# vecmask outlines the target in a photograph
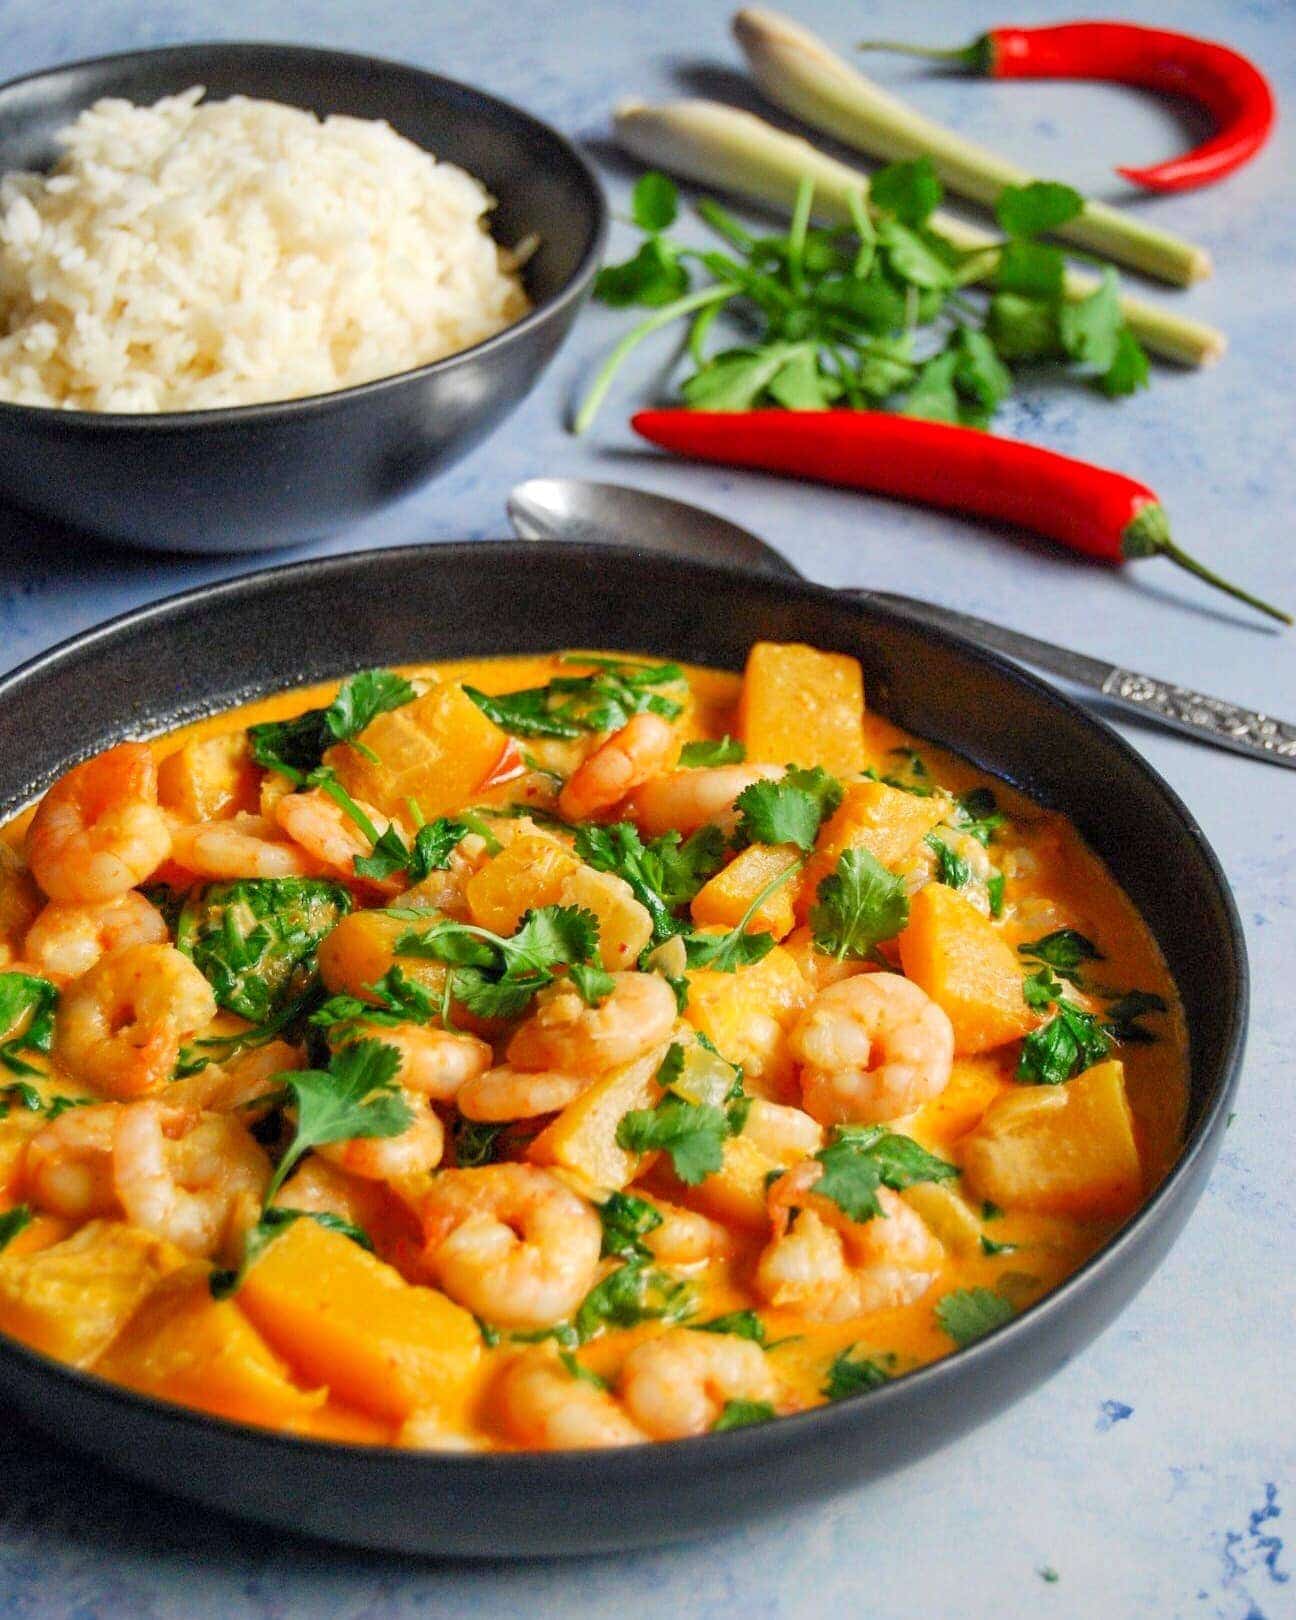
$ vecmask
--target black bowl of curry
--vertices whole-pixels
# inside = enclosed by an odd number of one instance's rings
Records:
[[[286,1529],[404,1551],[480,1557],[575,1553],[682,1538],[878,1477],[954,1438],[1046,1378],[1108,1323],[1157,1265],[1200,1195],[1226,1120],[1244,1042],[1248,977],[1228,885],[1189,812],[1123,740],[1029,675],[956,639],[822,589],[608,549],[498,544],[408,548],[280,568],[185,594],[72,640],[0,682],[0,713],[31,742],[0,770],[0,1395],[65,1442],[158,1487]]]

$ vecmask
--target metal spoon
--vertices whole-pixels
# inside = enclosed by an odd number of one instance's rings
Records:
[[[1132,719],[1158,724],[1201,742],[1296,769],[1296,725],[1067,649],[979,618],[895,593],[846,588],[844,594],[877,603],[1053,673],[1101,698],[1107,706]],[[662,552],[784,578],[805,577],[776,550],[745,529],[694,505],[626,486],[571,479],[536,478],[516,486],[506,502],[509,519],[519,538],[603,543]]]

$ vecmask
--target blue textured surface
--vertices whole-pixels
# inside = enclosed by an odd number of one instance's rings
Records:
[[[151,1497],[86,1468],[27,1431],[0,1422],[0,1614],[31,1620],[356,1617],[653,1614],[724,1616],[1196,1616],[1264,1620],[1296,1615],[1295,1551],[1282,1549],[1296,1494],[1293,1100],[1296,778],[1151,732],[1128,734],[1194,808],[1234,883],[1250,940],[1256,985],[1253,1033],[1238,1112],[1209,1192],[1168,1262],[1117,1325],[1042,1390],[960,1444],[870,1490],[700,1546],[593,1562],[492,1569],[436,1566],[291,1544]],[[577,446],[560,427],[565,404],[623,318],[592,311],[539,390],[496,437],[440,482],[318,552],[503,532],[502,498],[518,478],[557,471],[627,479],[723,508],[779,544],[813,577],[919,593],[1204,688],[1296,717],[1293,645],[1155,562],[1120,577],[952,518],[838,493],[662,463],[633,450],[622,408],[655,380],[659,349],[625,382],[590,442]],[[1229,330],[1229,357],[1209,374],[1156,370],[1153,389],[1116,407],[1072,389],[1028,387],[1001,419],[1004,430],[1137,473],[1162,491],[1184,543],[1269,596],[1296,599],[1291,532],[1296,486],[1293,451],[1292,188],[1282,134],[1261,160],[1219,189],[1133,205],[1213,249],[1217,279],[1175,300]],[[624,199],[627,173],[605,148],[609,108],[619,96],[725,92],[738,62],[720,0],[596,3],[291,0],[124,0],[76,7],[10,0],[0,10],[0,61],[9,75],[98,52],[219,36],[324,42],[408,59],[484,85],[593,143],[614,198]],[[962,130],[1103,197],[1120,194],[1111,164],[1167,156],[1201,126],[1149,98],[1105,87],[996,85],[924,78],[920,69],[878,59],[877,73]],[[255,564],[53,549],[28,520],[0,514],[0,668],[129,605]],[[1296,97],[1296,8],[1282,0],[1129,0],[1143,19],[1230,39],[1270,68],[1281,96]],[[960,40],[994,20],[988,8],[936,0],[921,8],[884,0],[863,8],[797,0],[795,12],[843,48],[862,32]],[[1067,16],[1066,0],[1034,0],[1032,19]]]

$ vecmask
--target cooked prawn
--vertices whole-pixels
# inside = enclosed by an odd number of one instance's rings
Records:
[[[538,1346],[517,1356],[506,1368],[498,1386],[496,1398],[501,1419],[510,1437],[524,1447],[547,1450],[606,1448],[643,1442],[650,1437],[627,1416],[611,1393],[572,1375],[548,1348]]]
[[[240,813],[230,818],[178,827],[173,834],[172,856],[180,866],[199,877],[225,881],[303,876],[318,872],[320,864],[299,845],[282,836],[276,824],[259,815]]]
[[[374,1038],[392,1047],[399,1053],[401,1062],[394,1076],[399,1085],[428,1099],[443,1101],[455,1099],[463,1086],[488,1071],[493,1060],[492,1049],[488,1043],[470,1034],[415,1024],[383,1025],[361,1021],[351,1029],[348,1039]]]
[[[702,1434],[711,1430],[730,1400],[775,1403],[781,1391],[764,1352],[755,1342],[728,1334],[704,1334],[679,1327],[639,1343],[625,1358],[617,1388],[629,1416],[653,1439],[673,1439]]]
[[[805,1110],[822,1123],[870,1123],[897,1119],[940,1094],[950,1081],[955,1039],[949,1017],[919,986],[897,974],[879,972],[846,979],[821,991],[791,1030],[788,1046],[801,1065],[800,1081]]]
[[[121,1104],[104,1103],[72,1108],[45,1124],[26,1144],[21,1180],[24,1197],[43,1210],[75,1221],[116,1214],[120,1209],[111,1171],[114,1131]]]
[[[266,1155],[244,1126],[231,1115],[193,1112],[147,1097],[122,1107],[116,1119],[112,1153],[113,1183],[123,1211],[132,1223],[172,1242],[189,1253],[202,1257],[231,1256],[237,1238],[256,1220],[272,1172]]]
[[[524,1329],[549,1326],[569,1316],[577,1307],[596,1281],[602,1237],[601,1221],[592,1206],[543,1168],[507,1163],[474,1169],[446,1170],[435,1178],[421,1205],[427,1263],[445,1293],[483,1318],[504,1328]]]
[[[33,879],[16,850],[0,838],[0,969],[10,969],[21,956],[21,942],[42,908],[43,901]]]
[[[38,804],[26,837],[26,858],[37,883],[50,899],[63,902],[101,902],[141,884],[171,854],[172,836],[166,815],[157,804],[157,768],[148,745],[129,741],[81,763],[56,780]]]
[[[125,1100],[156,1089],[171,1077],[182,1041],[209,1023],[216,1013],[216,1000],[205,978],[188,958],[169,944],[137,944],[107,953],[65,990],[56,1016],[54,1054],[59,1065],[75,1078],[109,1097]]]
[[[558,798],[559,813],[569,821],[581,821],[612,808],[640,785],[670,769],[678,755],[679,743],[675,730],[666,719],[649,711],[635,715],[597,748],[567,780]]]
[[[509,1063],[519,1068],[599,1075],[613,1067],[635,1060],[668,1037],[678,1015],[673,989],[657,974],[625,971],[612,974],[613,989],[600,1005],[590,1008],[570,983],[561,983],[540,994],[536,1011],[516,1030],[506,1050]]]
[[[211,1063],[196,1073],[174,1081],[167,1087],[166,1100],[178,1106],[197,1110],[222,1113],[248,1109],[253,1102],[278,1096],[282,1089],[277,1082],[279,1075],[305,1066],[301,1050],[282,1040],[273,1040],[241,1053],[221,1064]]]
[[[751,1102],[741,1134],[773,1161],[789,1165],[816,1152],[824,1145],[824,1128],[802,1109],[755,1097]]]
[[[662,1223],[644,1235],[643,1241],[654,1257],[664,1265],[675,1267],[688,1267],[733,1252],[733,1236],[725,1226],[700,1213],[655,1198],[650,1200]]]
[[[24,949],[27,958],[49,974],[73,979],[86,971],[107,952],[129,945],[163,943],[169,938],[166,922],[159,911],[143,895],[132,889],[105,901],[89,903],[49,902],[35,919],[25,938]]]
[[[735,823],[734,801],[743,790],[757,781],[778,778],[784,773],[780,767],[769,765],[735,765],[685,769],[657,775],[636,790],[626,805],[626,813],[644,833],[654,837],[677,831],[687,836],[707,824],[718,824],[728,833]]]
[[[486,1122],[505,1122],[534,1118],[563,1109],[591,1085],[596,1077],[551,1070],[528,1070],[502,1065],[491,1069],[466,1082],[455,1099],[459,1113],[468,1119]]]
[[[443,1124],[424,1097],[402,1088],[400,1094],[411,1115],[410,1123],[400,1134],[389,1137],[358,1137],[321,1145],[316,1151],[347,1172],[367,1180],[396,1182],[427,1173],[439,1164],[444,1152],[445,1136]]]
[[[823,1166],[810,1159],[782,1176],[769,1193],[774,1235],[758,1261],[755,1281],[760,1292],[771,1305],[794,1310],[817,1321],[833,1322],[915,1301],[929,1288],[939,1270],[944,1250],[917,1214],[896,1193],[884,1187],[876,1191],[882,1214],[864,1222],[851,1221],[834,1201],[813,1192]]]
[[[275,806],[274,816],[279,829],[323,868],[341,877],[355,878],[355,857],[369,855],[373,846],[365,833],[329,795],[318,789],[283,796]],[[369,817],[379,836],[391,826],[390,819],[372,807],[357,801],[362,812]],[[364,882],[383,893],[394,894],[403,886],[400,878],[368,879]]]

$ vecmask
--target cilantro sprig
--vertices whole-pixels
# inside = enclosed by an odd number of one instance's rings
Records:
[[[502,936],[484,928],[446,919],[402,933],[395,941],[395,955],[437,961],[452,969],[447,976],[445,1007],[454,1000],[481,1017],[518,1017],[541,989],[554,982],[558,969],[579,966],[597,967],[599,931],[597,918],[585,908],[555,905],[527,911],[513,936]],[[605,981],[597,972],[574,979],[579,991],[596,1000],[606,992]],[[426,914],[393,907],[391,914],[413,921],[423,921]]]
[[[957,1290],[943,1296],[934,1307],[938,1324],[962,1349],[1012,1318],[1015,1313],[1012,1303],[995,1291],[982,1287]]]
[[[910,910],[904,879],[888,870],[866,849],[848,849],[841,854],[833,871],[821,881],[809,917],[815,948],[840,960],[850,958],[862,960],[876,958],[878,945],[896,936],[906,926]]]
[[[24,1054],[47,1055],[51,1050],[59,992],[53,983],[39,976],[17,971],[0,972],[0,1066],[17,1075],[38,1075],[44,1072],[39,1066],[32,1064]]]
[[[932,1154],[911,1138],[891,1131],[882,1126],[840,1126],[835,1127],[830,1142],[814,1156],[824,1168],[812,1191],[833,1201],[851,1221],[865,1222],[883,1214],[877,1194],[882,1185],[898,1192],[922,1182],[944,1182],[958,1177],[957,1167]]]
[[[655,1150],[665,1151],[679,1180],[694,1187],[722,1167],[724,1142],[742,1131],[750,1103],[743,1093],[741,1072],[703,1044],[671,1043],[655,1078],[666,1093],[654,1108],[633,1110],[622,1117],[615,1132],[618,1146],[640,1155]]]
[[[706,825],[685,840],[674,831],[645,843],[636,828],[626,821],[604,826],[588,824],[577,829],[575,845],[576,856],[598,871],[614,873],[626,881],[653,921],[653,943],[661,943],[686,927],[677,915],[686,907],[706,881],[718,871],[725,861],[725,842],[718,828]]]
[[[692,969],[708,969],[721,972],[732,972],[759,962],[774,948],[774,935],[766,931],[748,932],[748,927],[767,899],[802,869],[804,862],[797,857],[772,877],[755,896],[732,929],[718,934],[690,932],[684,938],[688,966]]]
[[[1013,365],[1052,362],[1114,397],[1146,385],[1147,357],[1123,319],[1115,274],[1108,269],[1092,295],[1075,302],[1065,297],[1063,253],[1036,239],[1081,212],[1081,195],[1054,181],[1005,188],[996,207],[1003,240],[970,251],[958,248],[931,224],[943,190],[929,157],[883,167],[872,178],[866,207],[863,191],[848,198],[852,224],[830,230],[811,227],[814,182],[801,180],[787,234],[752,234],[714,201],[700,200],[696,211],[724,246],[698,249],[666,235],[678,215],[678,192],[665,175],[644,174],[634,190],[633,215],[646,237],[628,261],[603,267],[595,283],[594,297],[614,307],[640,306],[651,313],[623,338],[600,371],[573,423],[576,433],[585,431],[621,364],[639,341],[677,319],[688,319],[691,369],[679,386],[683,403],[697,409],[742,411],[766,406],[817,411],[839,403],[985,427],[1014,386]],[[714,339],[725,326],[738,337]]]
[[[1024,981],[1023,996],[1028,1006],[1038,1011],[1055,1010],[1052,1018],[1025,1038],[1015,1077],[1021,1083],[1055,1085],[1065,1082],[1107,1057],[1111,1049],[1111,1039],[1095,1016],[1083,1010],[1067,998],[1061,984],[1047,965]]]
[[[858,1393],[873,1391],[883,1386],[891,1376],[878,1359],[857,1354],[859,1346],[852,1344],[841,1351],[829,1366],[822,1393],[827,1400],[835,1401],[847,1398]]]
[[[740,842],[774,845],[791,844],[807,854],[812,850],[821,824],[841,803],[843,792],[841,783],[821,768],[804,769],[789,765],[781,779],[752,782],[733,802],[738,813],[737,832]]]
[[[465,693],[490,720],[513,736],[573,739],[587,733],[617,730],[636,714],[649,711],[671,720],[683,713],[683,705],[659,688],[683,685],[684,671],[674,663],[656,665],[572,655],[570,662],[595,665],[592,674],[554,678],[545,685],[504,694],[487,694],[472,686],[464,686]]]
[[[249,728],[248,735],[253,759],[264,768],[274,770],[300,787],[321,762],[325,751],[336,743],[352,741],[380,714],[401,707],[415,699],[415,690],[407,679],[389,670],[377,669],[361,672],[343,682],[329,707],[313,709],[286,721],[260,723]]]

